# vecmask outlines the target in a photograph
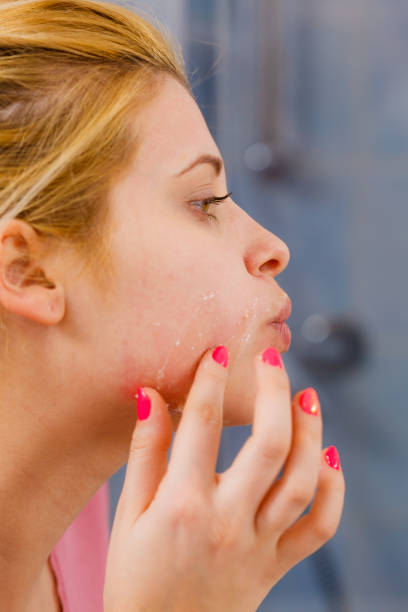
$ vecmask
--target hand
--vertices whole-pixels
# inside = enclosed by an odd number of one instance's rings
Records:
[[[320,405],[316,394],[317,411],[309,415],[299,407],[300,392],[291,400],[290,383],[285,367],[274,367],[263,362],[260,354],[254,358],[257,386],[252,432],[227,470],[220,474],[215,473],[223,420],[223,401],[228,369],[212,359],[212,350],[207,350],[199,363],[175,437],[169,462],[168,453],[172,438],[172,421],[165,401],[156,390],[144,387],[151,400],[151,412],[146,420],[138,420],[133,434],[124,483],[117,507],[109,545],[104,591],[104,612],[251,612],[256,610],[273,586],[295,565],[318,549],[334,535],[339,524],[344,500],[345,486],[342,470],[329,467],[322,451],[322,425]],[[309,513],[299,517],[315,496]],[[284,466],[282,477],[276,478]]]

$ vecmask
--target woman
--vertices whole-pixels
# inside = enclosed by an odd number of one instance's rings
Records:
[[[191,92],[179,50],[173,49],[166,33],[127,9],[90,0],[17,0],[0,6],[1,149],[0,156],[0,303],[2,319],[1,436],[1,604],[11,611],[68,609],[70,594],[55,585],[49,554],[112,474],[127,462],[126,476],[110,540],[103,589],[104,611],[254,611],[277,581],[294,565],[323,545],[338,529],[344,497],[344,480],[335,447],[322,451],[322,424],[318,398],[312,388],[290,396],[290,383],[280,355],[290,344],[284,326],[270,323],[290,316],[290,301],[275,279],[289,263],[289,249],[280,239],[253,220],[232,199],[222,158]],[[222,425],[252,424],[253,431],[228,471],[214,474]],[[77,609],[92,610],[84,592]],[[315,496],[309,515],[298,518]],[[169,463],[168,452],[174,430],[176,434]],[[78,582],[86,567],[78,568]]]

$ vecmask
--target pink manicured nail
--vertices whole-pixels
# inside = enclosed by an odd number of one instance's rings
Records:
[[[215,361],[225,367],[227,367],[228,363],[229,355],[228,350],[225,346],[221,345],[220,345],[213,351],[212,356]]]
[[[283,364],[280,353],[275,348],[271,347],[270,347],[264,351],[262,355],[262,358],[264,362],[268,364],[273,366],[282,368],[283,370]]]
[[[299,403],[303,411],[309,414],[315,415],[319,415],[318,403],[315,390],[312,388],[308,388],[300,395],[299,399]]]
[[[138,388],[137,393],[137,415],[139,420],[147,419],[150,413],[151,403],[150,399],[148,395],[143,388]]]
[[[339,470],[340,466],[340,461],[338,452],[335,446],[330,446],[327,450],[325,454],[325,459],[329,466],[337,470]]]

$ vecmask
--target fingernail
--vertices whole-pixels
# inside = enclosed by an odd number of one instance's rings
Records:
[[[228,350],[225,346],[221,345],[220,345],[213,351],[212,356],[215,361],[227,368],[229,356],[228,351]]]
[[[143,420],[148,418],[150,413],[151,406],[151,402],[149,397],[143,388],[138,388],[136,396],[137,400],[137,415],[139,420]]]
[[[283,364],[280,353],[275,348],[271,347],[269,347],[263,352],[262,357],[263,361],[268,364],[277,367],[279,367],[283,369]]]
[[[317,394],[313,388],[308,388],[300,395],[299,399],[299,403],[302,410],[309,414],[315,415],[319,414]]]
[[[340,461],[338,452],[335,446],[330,446],[327,450],[325,454],[325,459],[329,466],[337,470],[339,470],[340,466]]]

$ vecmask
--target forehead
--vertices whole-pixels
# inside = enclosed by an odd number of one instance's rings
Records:
[[[220,156],[218,148],[209,130],[205,120],[196,102],[182,85],[172,77],[166,75],[163,79],[157,94],[138,115],[137,124],[140,143],[135,161],[139,167],[145,173],[153,173],[170,178],[191,162],[198,155],[205,153]]]

